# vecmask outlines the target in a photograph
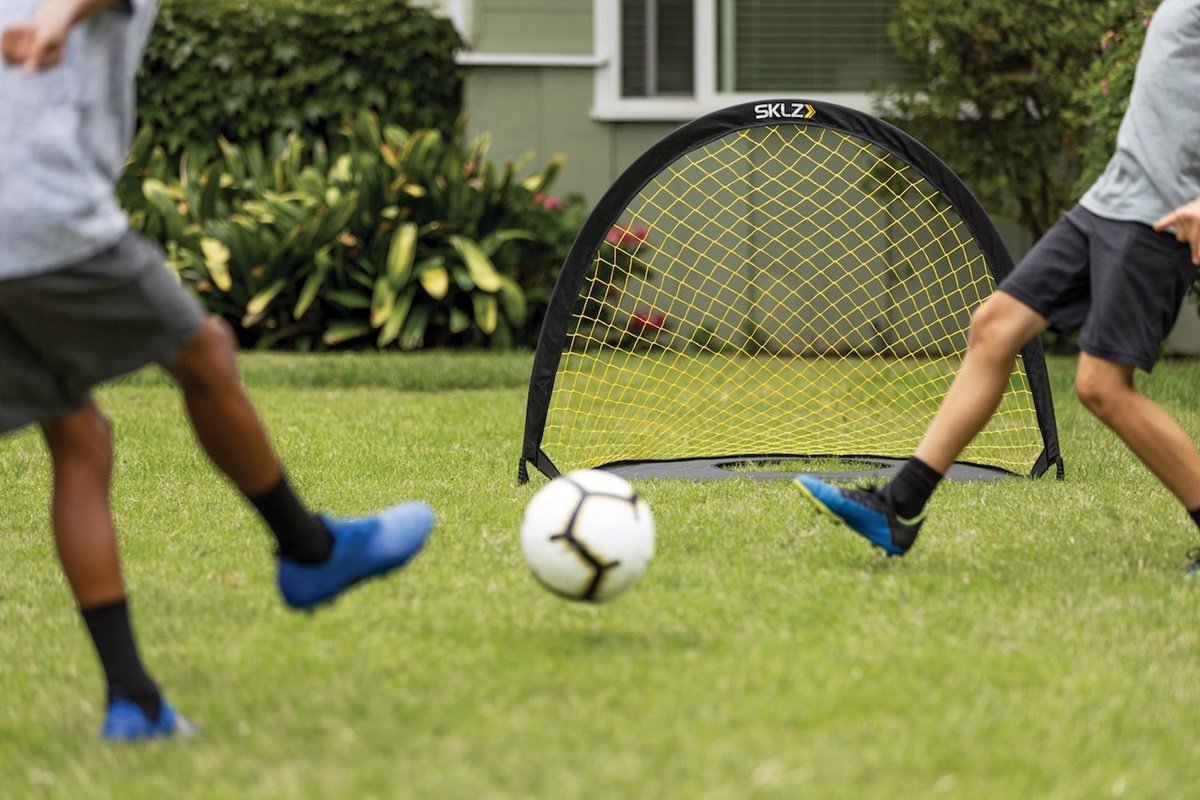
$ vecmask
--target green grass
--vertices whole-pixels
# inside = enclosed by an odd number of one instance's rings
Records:
[[[541,481],[515,486],[530,356],[432,355],[419,357],[245,358],[245,374],[296,483],[317,507],[350,514],[410,497],[426,497],[438,507],[441,524],[426,553],[395,580],[370,584],[314,617],[288,614],[275,596],[268,535],[193,446],[174,392],[156,377],[138,377],[99,393],[114,423],[118,454],[114,500],[137,623],[147,659],[177,705],[204,726],[202,740],[140,747],[105,747],[94,735],[101,711],[100,674],[55,562],[46,516],[47,468],[38,437],[29,431],[0,440],[0,797],[628,798],[1181,797],[1200,785],[1200,749],[1195,734],[1200,698],[1200,588],[1180,577],[1183,551],[1197,539],[1191,523],[1159,484],[1070,397],[1071,361],[1051,364],[1068,479],[947,485],[940,489],[920,545],[904,560],[889,562],[808,508],[786,482],[639,482],[659,522],[659,553],[642,585],[605,607],[573,606],[540,589],[521,562],[516,536],[523,507]],[[1200,431],[1196,364],[1171,361],[1143,383],[1190,431]]]

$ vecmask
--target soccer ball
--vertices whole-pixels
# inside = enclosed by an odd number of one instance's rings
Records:
[[[552,480],[535,494],[527,506],[521,529],[521,543],[525,559],[536,578],[549,590],[568,599],[595,602],[608,600],[626,591],[643,576],[654,553],[655,527],[648,505],[623,478],[601,470],[580,470]]]

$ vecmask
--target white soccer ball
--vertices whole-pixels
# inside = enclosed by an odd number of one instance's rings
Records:
[[[582,470],[554,479],[536,493],[527,505],[521,529],[521,544],[526,561],[536,578],[549,590],[568,599],[595,602],[608,600],[626,591],[643,576],[654,553],[655,525],[648,505],[624,478],[599,470]]]

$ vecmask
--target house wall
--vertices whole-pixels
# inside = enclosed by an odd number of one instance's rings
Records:
[[[470,55],[463,59],[466,71],[465,102],[468,135],[487,133],[491,138],[491,156],[498,160],[517,159],[532,153],[534,169],[561,152],[568,159],[553,192],[561,195],[578,194],[593,204],[628,164],[679,123],[649,122],[601,122],[592,119],[595,62],[592,0],[474,0],[469,22]],[[561,56],[576,57],[580,63],[563,65]],[[519,58],[525,63],[513,64],[513,57]]]

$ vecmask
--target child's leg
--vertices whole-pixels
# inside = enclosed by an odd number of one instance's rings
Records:
[[[312,608],[330,600],[363,580],[384,575],[406,564],[421,548],[434,523],[432,510],[420,502],[403,504],[359,520],[317,519],[293,493],[237,374],[233,341],[224,323],[209,318],[166,368],[179,382],[198,438],[216,465],[228,475],[253,504],[277,538],[280,556],[278,583],[285,602],[295,608]]]
[[[277,538],[281,554],[303,563],[317,563],[328,557],[331,545],[330,537],[321,524],[298,500],[288,484],[262,424],[244,389],[237,371],[234,340],[225,323],[209,317],[203,322],[195,336],[181,349],[176,359],[165,366],[181,387],[188,413],[199,441],[213,462],[255,506]]]
[[[1134,367],[1116,363],[1084,353],[1080,355],[1074,390],[1082,403],[1120,438],[1181,502],[1190,512],[1200,508],[1200,456],[1190,437],[1166,411],[1136,389],[1133,382]]]
[[[224,323],[211,317],[203,322],[197,333],[180,351],[176,360],[165,366],[183,391],[186,408],[199,441],[216,466],[227,475],[245,496],[254,497],[267,491],[278,483],[282,474],[281,467],[256,412],[244,390],[238,374],[233,336]]]
[[[1016,356],[1027,343],[1047,326],[1047,320],[1028,306],[1001,290],[987,300],[974,314],[969,331],[967,352],[952,385],[914,455],[939,473],[945,473],[970,442],[986,425],[998,407],[1013,370]]]
[[[41,425],[52,458],[54,481],[52,520],[59,557],[105,671],[110,699],[125,698],[139,705],[151,719],[157,719],[162,703],[158,688],[143,667],[131,629],[109,501],[112,460],[112,449],[107,423],[92,403]]]

